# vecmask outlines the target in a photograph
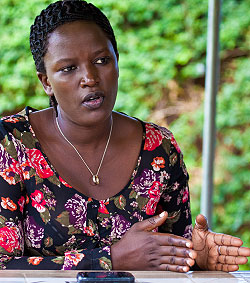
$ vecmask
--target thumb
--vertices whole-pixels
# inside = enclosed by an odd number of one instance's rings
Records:
[[[136,230],[147,231],[151,231],[157,227],[163,224],[167,218],[168,217],[168,213],[165,211],[164,211],[160,214],[155,216],[144,220],[140,222],[136,223]]]
[[[204,215],[200,214],[196,217],[195,225],[194,229],[202,230],[203,231],[207,231],[208,229],[208,224],[207,219]]]

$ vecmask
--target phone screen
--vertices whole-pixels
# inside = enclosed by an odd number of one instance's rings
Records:
[[[79,272],[77,276],[77,283],[82,283],[86,282],[91,283],[105,282],[114,283],[119,283],[124,282],[133,283],[135,282],[135,278],[134,277],[131,273],[127,272]]]

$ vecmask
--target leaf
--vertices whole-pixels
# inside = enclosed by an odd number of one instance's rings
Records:
[[[123,210],[125,208],[126,204],[126,200],[124,196],[122,195],[115,197],[114,202],[115,206],[120,209]]]
[[[95,234],[97,229],[96,226],[96,225],[93,220],[89,219],[88,220],[88,227],[91,227],[93,229],[93,233]]]
[[[51,260],[54,262],[54,263],[62,265],[64,262],[64,256],[58,256],[55,258]]]
[[[69,219],[69,212],[67,211],[63,211],[62,213],[58,215],[56,219],[63,227],[67,227],[71,226]]]
[[[36,173],[35,176],[36,184],[40,184],[44,182],[44,179],[39,177]]]
[[[137,194],[134,190],[131,190],[130,195],[129,193],[129,197],[130,199],[135,198],[136,200]]]
[[[0,247],[0,253],[3,255],[8,255],[13,256],[13,254],[8,252],[9,251],[6,251],[1,245]]]
[[[58,179],[54,173],[53,175],[48,178],[49,181],[55,185],[59,187],[60,187],[60,183],[59,178]]]
[[[180,219],[181,211],[179,210],[180,211],[171,212],[168,216],[168,217],[165,222],[161,227],[165,232],[172,232],[173,228],[173,225]]]
[[[48,209],[46,207],[45,211],[40,213],[40,215],[45,224],[46,224],[50,221],[51,217]]]
[[[169,139],[164,138],[162,142],[162,145],[164,149],[168,155],[170,154],[171,140]]]
[[[22,142],[26,147],[31,148],[35,148],[36,146],[36,141],[33,136],[31,132],[22,132],[21,134],[21,138]]]
[[[69,225],[71,226],[68,226],[69,231],[68,229],[68,235],[76,234],[80,234],[83,232],[79,229],[76,229],[73,225]]]
[[[4,140],[6,141],[3,146],[6,147],[7,154],[8,152],[12,158],[16,160],[17,160],[17,151],[15,147],[13,142],[8,140],[9,139]]]
[[[102,268],[102,269],[106,270],[110,270],[112,269],[112,265],[111,260],[106,257],[102,257],[99,259],[100,265]]]
[[[176,164],[177,160],[177,158],[178,158],[176,153],[174,151],[173,155],[172,153],[169,159],[171,165],[174,166]]]
[[[0,215],[0,228],[4,227],[5,225],[5,223],[7,220],[4,216]]]
[[[148,203],[149,199],[145,197],[139,196],[137,199],[139,209],[141,209]]]
[[[44,243],[45,247],[51,247],[53,244],[53,239],[50,237],[48,237],[44,239]]]
[[[55,246],[56,250],[57,253],[60,254],[64,254],[64,253],[66,249],[66,247],[62,245],[63,246]]]

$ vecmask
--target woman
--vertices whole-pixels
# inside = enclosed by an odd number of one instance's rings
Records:
[[[17,269],[108,269],[141,270],[166,270],[186,272],[196,263],[201,269],[232,271],[237,270],[239,264],[245,264],[250,253],[250,249],[241,247],[242,241],[231,236],[214,233],[208,230],[205,218],[201,215],[197,217],[197,223],[192,234],[188,184],[188,175],[182,159],[182,154],[171,132],[154,124],[141,121],[113,111],[117,93],[119,72],[118,65],[119,55],[114,34],[109,22],[100,10],[84,1],[59,1],[48,6],[36,19],[31,29],[30,40],[32,54],[35,61],[38,77],[53,106],[40,112],[28,107],[22,113],[1,119],[0,128],[0,173],[1,203],[0,252],[2,268]]]

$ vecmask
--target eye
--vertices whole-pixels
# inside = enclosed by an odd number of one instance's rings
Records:
[[[104,57],[98,58],[93,62],[96,64],[105,65],[109,63],[110,59],[110,57],[108,56]]]
[[[78,68],[75,66],[66,66],[68,67],[64,67],[59,70],[66,73],[74,70]]]

